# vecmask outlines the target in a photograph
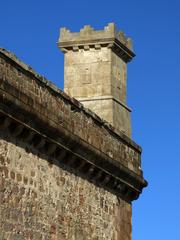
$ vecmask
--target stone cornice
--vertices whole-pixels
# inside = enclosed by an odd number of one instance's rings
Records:
[[[29,113],[17,108],[12,102],[6,101],[6,104],[11,105],[11,110],[7,106],[0,105],[0,131],[8,131],[11,135],[11,136],[29,144],[41,152],[44,153],[50,157],[58,160],[64,164],[75,169],[85,176],[89,180],[121,197],[127,201],[132,201],[137,199],[143,188],[147,186],[147,182],[141,177],[131,171],[119,163],[113,161],[105,155],[85,142],[69,133],[69,132],[62,128],[60,132],[47,125],[47,123],[40,120],[36,119],[36,124],[30,124],[29,119]],[[27,119],[26,119],[21,115],[27,116]],[[61,136],[61,140],[59,142],[59,136]]]
[[[97,49],[97,50],[103,47],[111,48],[119,57],[127,63],[127,62],[131,61],[134,56],[135,58],[135,54],[118,40],[119,39],[114,38],[110,38],[108,39],[100,39],[88,41],[89,40],[80,41],[82,40],[77,41],[61,42],[59,42],[57,43],[59,48],[65,53],[69,51],[78,51],[82,49],[83,49],[86,51],[90,49],[91,48]]]
[[[120,162],[104,153],[94,146],[67,129],[59,120],[58,126],[51,114],[47,115],[42,113],[47,111],[46,109],[37,103],[33,102],[35,101],[30,94],[26,94],[12,82],[15,75],[10,79],[6,79],[5,72],[0,70],[0,130],[9,132],[11,136],[29,144],[40,151],[44,152],[51,157],[63,162],[65,164],[85,175],[88,179],[101,186],[111,191],[115,194],[122,197],[128,201],[131,201],[137,199],[142,190],[147,184],[142,175],[138,174],[126,167]],[[0,50],[0,55],[17,70],[20,68],[33,78],[56,96],[68,101],[71,106],[72,114],[76,115],[76,111],[82,111],[83,114],[87,114],[95,123],[106,128],[113,137],[117,138],[125,145],[124,147],[130,146],[140,154],[141,148],[126,136],[113,132],[113,129],[103,121],[96,115],[82,107],[82,106],[78,101],[67,96],[59,90],[57,91],[49,82],[35,74],[32,69],[20,63],[4,50]]]
[[[60,36],[58,42],[58,47],[65,53],[69,51],[78,51],[82,49],[86,51],[90,49],[91,48],[99,49],[102,47],[107,47],[112,49],[120,58],[126,62],[129,62],[135,55],[133,52],[132,47],[132,43],[131,39],[126,37],[124,33],[121,31],[117,31],[116,27],[114,23],[110,23],[102,30],[95,30],[89,25],[83,26],[85,27],[80,30],[80,32],[71,32],[69,29],[63,28],[60,29]]]

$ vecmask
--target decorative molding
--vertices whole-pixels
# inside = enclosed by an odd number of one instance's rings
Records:
[[[118,162],[118,166],[109,158],[105,155],[97,150],[87,143],[69,134],[68,136],[66,132],[57,133],[57,136],[52,137],[54,133],[54,129],[51,129],[47,126],[44,132],[39,128],[38,123],[35,128],[26,123],[27,119],[24,122],[4,111],[1,105],[0,114],[0,131],[7,131],[12,137],[31,145],[39,151],[46,154],[50,157],[55,158],[60,161],[64,164],[78,171],[96,184],[106,189],[123,198],[127,201],[132,201],[137,199],[143,188],[147,186],[147,182],[141,177],[119,163]],[[64,145],[62,142],[58,142],[56,138],[60,136],[64,141]],[[71,142],[70,146],[65,144],[69,138]],[[28,113],[26,113],[27,118],[28,118]],[[46,133],[51,133],[49,135]]]

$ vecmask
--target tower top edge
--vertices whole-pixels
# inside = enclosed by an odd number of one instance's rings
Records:
[[[58,43],[70,43],[79,42],[86,41],[84,42],[91,41],[97,41],[97,42],[101,40],[116,39],[120,42],[126,47],[130,50],[132,51],[133,49],[132,43],[132,39],[126,36],[124,32],[122,31],[118,31],[116,26],[115,23],[109,23],[101,30],[96,30],[92,27],[89,25],[83,25],[85,26],[79,30],[81,31],[77,32],[72,32],[68,29],[64,27],[62,28],[60,28],[60,34],[59,38]]]

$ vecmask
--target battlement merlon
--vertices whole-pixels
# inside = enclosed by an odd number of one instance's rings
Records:
[[[127,38],[123,32],[121,31],[117,31],[116,25],[114,23],[110,23],[106,26],[105,26],[103,30],[94,30],[90,25],[86,25],[79,31],[81,32],[71,32],[69,29],[65,28],[61,28],[60,31],[60,36],[58,42],[58,47],[62,50],[60,51],[66,52],[70,50],[77,51],[80,49],[84,48],[86,50],[93,48],[98,49],[102,47],[107,47],[112,48],[112,50],[116,52],[116,54],[120,56],[125,62],[129,62],[135,55],[133,51],[132,42],[131,38]]]

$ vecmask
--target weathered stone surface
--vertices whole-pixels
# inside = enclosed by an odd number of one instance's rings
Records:
[[[4,162],[0,166],[0,192],[1,196],[0,215],[0,233],[6,240],[13,239],[32,239],[36,240],[45,239],[56,239],[61,240],[65,239],[72,240],[77,240],[81,239],[85,240],[100,239],[114,240],[123,239],[131,240],[131,204],[119,199],[113,194],[91,183],[75,174],[72,169],[67,169],[57,162],[49,163],[45,155],[41,155],[37,156],[35,149],[32,149],[25,144],[20,147],[9,141],[5,140],[1,133],[0,138],[0,155]],[[11,172],[15,175],[11,179]],[[6,173],[8,168],[9,174]]]
[[[112,125],[117,129],[123,132],[128,136],[131,137],[131,123],[130,114],[131,110],[126,105],[127,59],[130,60],[135,56],[130,45],[130,40],[126,38],[122,32],[118,32],[114,24],[112,22],[102,30],[95,30],[89,26],[86,26],[78,32],[73,33],[63,27],[60,32],[60,36],[58,44],[59,48],[65,53],[64,80],[64,89],[67,94],[78,99],[85,107],[90,109]]]
[[[95,114],[89,110],[84,108],[82,104],[75,99],[71,98],[51,83],[42,77],[38,75],[30,68],[22,63],[5,50],[0,50],[0,87],[1,109],[8,110],[8,113],[18,117],[22,122],[25,121],[25,117],[24,113],[28,114],[28,123],[31,127],[35,127],[39,119],[41,126],[43,132],[46,127],[50,126],[61,132],[65,129],[68,133],[78,137],[78,139],[81,139],[97,149],[104,154],[127,167],[131,163],[131,170],[141,176],[141,161],[140,157],[141,153],[141,147],[121,132],[114,128],[106,122],[101,119]],[[64,141],[59,138],[59,141],[64,144]],[[12,105],[15,108],[11,108]],[[43,122],[46,125],[42,125]]]
[[[141,148],[123,133],[118,131],[91,111],[86,109],[75,99],[70,97],[57,88],[53,84],[37,74],[29,67],[5,50],[0,49],[0,238],[8,240],[15,239],[71,240],[88,239],[131,240],[131,201],[137,198],[146,184],[141,171]]]

